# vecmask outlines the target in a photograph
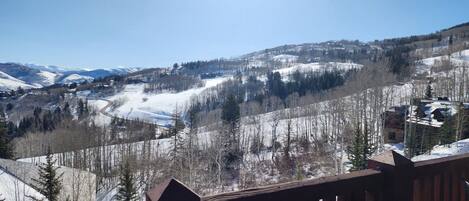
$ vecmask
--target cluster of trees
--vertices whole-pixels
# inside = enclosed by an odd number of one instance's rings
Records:
[[[1,114],[0,116],[0,158],[4,158],[8,159],[13,157],[13,149],[11,143],[11,138],[8,134],[5,120],[3,116]]]
[[[290,94],[297,93],[301,96],[306,95],[306,93],[310,93],[314,94],[343,85],[348,76],[344,72],[337,70],[330,71],[316,72],[307,73],[300,73],[299,71],[295,71],[290,77],[289,81],[285,82],[282,79],[280,72],[270,73],[267,76],[267,81],[266,86],[267,94],[279,97],[283,100]]]
[[[237,72],[240,69],[246,69],[249,63],[247,60],[242,60],[220,59],[215,59],[208,61],[196,61],[192,62],[182,63],[180,65],[176,64],[172,68],[176,69],[180,66],[183,68],[179,72],[189,75],[198,75],[208,73],[219,73],[223,72],[224,74]]]
[[[245,103],[253,101],[263,104],[271,104],[271,99],[279,99],[283,107],[289,106],[289,97],[293,96],[298,97],[302,97],[308,95],[314,95],[322,93],[326,91],[343,85],[350,76],[354,74],[355,70],[351,70],[346,72],[337,70],[317,72],[307,72],[303,73],[298,71],[295,72],[286,79],[278,72],[274,72],[268,73],[266,82],[259,80],[255,75],[248,75],[245,80],[241,74],[237,74],[234,79],[227,81],[216,87],[209,89],[192,101],[189,108],[193,113],[208,112],[222,108],[224,102],[229,96],[233,95],[237,103]]]
[[[200,79],[198,77],[190,76],[166,74],[160,74],[152,79],[147,81],[144,88],[144,93],[158,93],[167,91],[172,92],[178,92],[190,89],[196,87],[202,87],[205,83]]]
[[[66,119],[72,119],[73,117],[71,109],[69,104],[65,103],[63,107],[56,107],[53,111],[49,110],[45,110],[39,107],[35,108],[32,116],[27,116],[22,118],[17,126],[13,123],[9,121],[8,126],[10,135],[17,137],[23,136],[28,132],[44,132],[53,131],[60,122]],[[82,117],[88,109],[84,109],[86,105],[82,104],[80,110]]]

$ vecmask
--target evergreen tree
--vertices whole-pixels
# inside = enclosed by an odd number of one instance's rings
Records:
[[[444,145],[446,144],[450,144],[456,141],[456,132],[454,128],[453,121],[447,118],[443,124],[439,131],[440,144]]]
[[[371,139],[371,137],[367,123],[365,123],[363,133],[363,155],[364,163],[362,167],[364,169],[366,169],[367,164],[367,160],[369,159],[376,149],[376,147],[372,144]]]
[[[50,201],[59,201],[58,195],[59,196],[62,186],[61,178],[63,174],[58,174],[57,171],[58,167],[54,167],[55,160],[53,158],[51,151],[49,146],[46,156],[46,162],[39,166],[39,179],[32,179],[38,184],[34,187]]]
[[[433,90],[431,86],[431,83],[429,83],[426,88],[425,94],[425,98],[427,99],[431,99],[433,98],[432,93]]]
[[[225,124],[234,124],[239,123],[240,115],[240,109],[235,97],[233,96],[235,95],[229,95],[227,99],[223,105],[222,112],[222,116],[221,118]]]
[[[366,169],[367,165],[367,161],[371,156],[375,150],[375,146],[371,143],[371,138],[367,124],[365,123],[363,131],[358,125],[357,127],[354,134],[352,143],[351,147],[348,148],[347,153],[350,160],[352,164],[352,166],[351,170],[354,171],[359,170]]]
[[[134,178],[131,172],[130,165],[130,164],[127,159],[126,162],[122,165],[121,166],[120,171],[119,184],[118,191],[115,197],[117,199],[115,200],[124,201],[131,201],[138,200],[138,197],[137,190],[134,184]]]
[[[79,99],[78,104],[77,112],[78,114],[78,118],[80,118],[81,119],[85,113],[85,104],[82,99]]]
[[[0,158],[5,158],[9,159],[13,157],[13,152],[12,147],[11,147],[9,138],[7,134],[8,133],[7,130],[5,121],[1,116],[0,118]]]
[[[66,101],[63,109],[63,113],[66,118],[71,118],[72,116],[71,110],[70,108],[70,104],[67,102]]]
[[[234,95],[230,95],[227,99],[223,105],[222,110],[222,114],[221,118],[223,122],[223,128],[222,132],[224,150],[223,151],[223,158],[224,168],[228,170],[232,170],[236,171],[240,167],[238,167],[243,155],[239,147],[238,134],[239,130],[240,116],[240,109],[238,104]]]
[[[365,163],[365,159],[363,158],[364,154],[363,153],[364,147],[364,143],[362,133],[359,127],[358,126],[354,132],[354,134],[352,144],[347,150],[348,157],[351,162],[352,166],[351,170],[354,171],[363,169]]]

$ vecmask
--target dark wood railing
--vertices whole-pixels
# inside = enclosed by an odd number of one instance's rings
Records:
[[[326,177],[304,181],[299,181],[267,186],[203,197],[199,196],[181,183],[174,179],[167,180],[147,193],[147,201],[265,201],[389,201],[465,201],[469,198],[466,194],[465,183],[469,176],[469,154],[460,155],[413,163],[413,162],[395,152],[389,152],[374,158],[368,162],[368,169],[341,175]]]

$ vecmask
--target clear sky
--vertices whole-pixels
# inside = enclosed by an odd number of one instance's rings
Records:
[[[125,67],[157,67],[168,66],[175,62],[236,56],[254,51],[281,45],[344,39],[358,39],[364,41],[432,32],[458,24],[469,21],[469,0],[234,0],[0,0],[0,61],[5,61],[88,68],[127,66]]]

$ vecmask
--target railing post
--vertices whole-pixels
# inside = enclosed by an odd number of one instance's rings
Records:
[[[382,186],[383,196],[384,201],[412,201],[413,192],[414,168],[414,163],[410,160],[405,157],[394,151],[390,151],[374,157],[368,161],[368,168],[377,170],[383,172],[384,174],[385,181]]]

